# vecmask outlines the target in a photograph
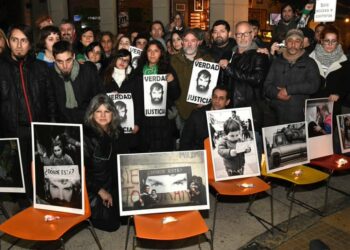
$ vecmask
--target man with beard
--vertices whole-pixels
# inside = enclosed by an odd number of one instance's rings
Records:
[[[198,92],[203,93],[207,92],[208,91],[211,79],[211,75],[209,71],[205,70],[201,70],[198,74],[196,82],[197,82],[196,89]]]
[[[95,65],[87,64],[80,64],[76,61],[72,46],[68,41],[59,41],[53,45],[53,55],[55,59],[54,67],[51,70],[50,75],[55,92],[56,101],[58,105],[58,121],[69,123],[83,123],[84,115],[87,107],[93,97],[98,94],[104,92],[101,81],[98,75]]]
[[[223,20],[218,20],[214,22],[214,23],[211,30],[212,42],[213,40],[212,45],[210,49],[209,50],[210,55],[212,56],[215,62],[219,62],[222,59],[230,59],[232,54],[232,50],[236,43],[234,39],[230,37],[231,35],[230,26],[227,21]]]
[[[301,30],[293,29],[286,34],[286,48],[282,54],[277,56],[273,61],[264,84],[265,95],[270,99],[270,105],[277,119],[277,124],[284,124],[304,121],[305,117],[304,113],[305,101],[308,98],[318,90],[320,83],[318,67],[315,61],[306,54],[303,48],[303,44],[304,36]]]
[[[150,88],[151,103],[154,105],[158,105],[162,103],[163,99],[163,93],[164,95],[163,86],[161,84],[156,82],[157,83],[153,83]]]
[[[115,105],[119,115],[120,121],[122,123],[126,121],[127,119],[127,108],[125,103],[121,101],[117,101],[116,103],[115,101]]]
[[[76,36],[76,30],[74,24],[70,21],[66,19],[63,19],[59,27],[61,35],[62,40],[68,41],[69,43],[73,44],[75,40]]]
[[[196,104],[190,103],[186,101],[193,68],[193,64],[195,60],[202,60],[206,61],[213,62],[212,57],[202,51],[198,50],[199,42],[198,34],[191,29],[184,31],[183,38],[183,47],[180,52],[172,56],[170,60],[171,65],[175,70],[178,76],[180,86],[181,90],[181,94],[176,102],[176,106],[178,110],[179,118],[179,123],[178,127],[181,132],[183,127],[185,119],[186,121],[191,113],[197,106]]]
[[[8,36],[8,41],[9,49],[6,53],[0,60],[0,80],[1,84],[0,93],[0,137],[18,137],[20,144],[26,188],[28,197],[31,197],[32,186],[29,171],[32,158],[31,149],[31,122],[54,122],[56,117],[56,105],[52,87],[48,75],[48,69],[45,63],[36,59],[31,53],[32,43],[32,31],[30,27],[26,25],[14,25],[9,29]]]
[[[54,178],[45,178],[45,185],[46,199],[49,205],[69,207],[80,208],[81,204],[79,195],[80,193],[80,189],[79,180],[62,179]]]

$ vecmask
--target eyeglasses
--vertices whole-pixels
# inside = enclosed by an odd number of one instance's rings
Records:
[[[234,34],[236,35],[236,38],[249,37],[249,36],[252,32],[251,30],[250,32],[238,33]]]
[[[325,39],[327,40],[323,40],[323,44],[328,45],[335,45],[339,42],[336,40],[331,40]]]

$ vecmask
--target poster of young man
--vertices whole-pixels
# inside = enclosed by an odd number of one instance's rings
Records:
[[[215,180],[217,181],[242,178],[260,175],[260,167],[257,150],[251,108],[247,107],[248,108],[242,108],[206,111],[212,155],[212,160],[214,168],[214,172]]]
[[[0,141],[0,192],[7,193],[25,193],[25,188],[21,157],[20,146],[18,138],[1,138]]]
[[[130,50],[132,57],[132,59],[131,63],[133,68],[136,69],[137,67],[138,59],[140,58],[142,51],[142,50],[136,47],[132,46],[130,46],[129,48],[129,52]]]
[[[220,68],[219,64],[205,61],[194,61],[193,68],[191,77],[190,84],[187,96],[187,102],[205,105],[211,103],[211,97],[212,91],[216,86]]]
[[[118,155],[119,190],[120,214],[123,216],[139,214],[146,214],[166,212],[185,211],[204,209],[209,209],[209,199],[206,158],[205,151],[201,150],[195,151],[185,151],[156,153],[126,154]]]
[[[310,160],[321,157],[326,156],[333,154],[333,140],[332,136],[333,130],[332,118],[333,108],[333,102],[328,101],[328,98],[318,98],[316,99],[307,99],[305,102],[305,116],[308,133],[307,132],[308,138],[307,142],[309,148]]]
[[[266,157],[267,168],[267,172],[270,173],[278,171],[300,165],[304,164],[309,163],[308,154],[308,149],[306,140],[307,136],[306,137],[307,130],[304,122],[298,122],[300,123],[295,123],[266,127],[262,129],[263,134],[264,150]]]
[[[143,77],[144,91],[144,109],[145,116],[150,117],[158,117],[165,116],[166,114],[167,91],[167,85],[166,74],[160,74],[158,75],[146,75]]]
[[[350,114],[344,114],[340,115],[337,115],[337,123],[339,138],[341,149],[341,150],[342,153],[346,153],[350,152]]]
[[[32,123],[32,142],[34,165],[34,208],[44,209],[79,214],[84,214],[84,194],[82,189],[85,185],[85,178],[83,168],[83,144],[82,125],[78,124],[42,123]]]
[[[131,93],[120,93],[114,92],[112,93],[107,93],[107,94],[113,101],[118,112],[120,118],[121,124],[122,129],[123,127],[124,133],[132,133],[132,131],[134,127],[134,105]]]

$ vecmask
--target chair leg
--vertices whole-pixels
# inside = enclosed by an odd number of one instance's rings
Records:
[[[65,248],[65,243],[63,238],[60,239],[61,244],[61,248],[64,250]]]
[[[219,193],[216,193],[214,208],[213,224],[213,228],[212,237],[213,235],[212,241],[214,241],[215,228],[216,224],[217,209],[217,205],[218,201]]]
[[[95,241],[97,244],[99,249],[101,250],[103,249],[97,235],[95,230],[90,220],[88,218],[87,220],[89,224],[88,228],[92,235],[95,240]]]
[[[331,174],[327,180],[325,190],[325,198],[324,207],[322,212],[322,216],[325,216],[327,212],[328,206],[328,199],[329,187],[329,183],[331,178]]]
[[[130,226],[132,219],[133,221],[133,216],[130,216],[128,219],[127,229],[127,233],[125,243],[125,250],[127,250],[129,237],[130,233]]]
[[[20,240],[18,237],[11,245],[8,249],[9,250],[13,248],[11,247],[14,247]],[[1,249],[1,248],[0,247],[0,249]]]
[[[295,194],[295,184],[292,184],[291,188],[288,190],[287,194],[287,198],[290,197],[291,197],[290,202],[291,202],[290,205],[288,217],[288,220],[286,230],[285,232],[287,233],[288,232],[291,218],[292,210],[295,199],[294,200]]]
[[[133,237],[133,250],[135,250],[137,246],[137,239],[135,234]]]

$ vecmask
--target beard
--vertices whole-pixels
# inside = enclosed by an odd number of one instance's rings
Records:
[[[215,40],[214,41],[214,45],[218,46],[219,47],[225,45],[228,41],[228,39],[226,39],[226,40],[221,37],[220,37]]]
[[[153,104],[161,104],[162,102],[162,98],[151,98],[152,105]]]
[[[198,92],[204,92],[208,91],[209,87],[209,85],[205,86],[206,85],[197,85],[197,88],[196,88]]]

